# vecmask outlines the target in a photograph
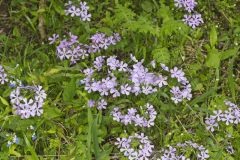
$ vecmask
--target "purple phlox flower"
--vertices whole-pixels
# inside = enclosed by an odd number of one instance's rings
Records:
[[[88,107],[92,108],[93,107],[95,106],[95,101],[93,100],[89,100],[88,103]]]
[[[201,160],[205,160],[209,158],[210,156],[208,154],[208,150],[206,150],[202,145],[200,146],[196,143],[191,142],[193,141],[186,141],[183,143],[178,143],[176,146],[181,148],[182,149],[180,150],[185,152],[185,147],[191,147],[197,151],[198,151],[197,158],[197,159]],[[183,154],[179,155],[177,155],[179,150],[178,150],[175,148],[171,146],[169,146],[168,149],[164,149],[163,152],[162,150],[163,156],[161,156],[161,160],[190,160],[190,159],[185,157]]]
[[[190,100],[191,100],[192,96],[191,91],[192,91],[191,86],[189,83],[188,86],[187,84],[181,92],[183,93],[181,93],[183,98]]]
[[[92,42],[97,44],[102,43],[104,42],[106,35],[107,34],[101,33],[97,33],[95,34],[92,36],[91,36],[90,40],[91,38]]]
[[[234,116],[230,113],[232,112],[225,111],[224,115],[221,119],[222,121],[226,122],[226,125],[230,125],[228,124],[233,123],[234,120]]]
[[[107,78],[102,80],[102,81],[104,85],[108,90],[115,89],[116,85],[117,87],[116,77],[113,76],[112,78],[108,77]]]
[[[100,101],[98,101],[97,106],[98,111],[99,110],[106,109],[107,103],[104,99],[100,99]]]
[[[0,72],[0,82],[1,84],[5,84],[5,82],[8,82],[7,74],[3,72]]]
[[[215,118],[214,120],[211,116],[211,118],[206,118],[206,121],[205,122],[207,126],[206,128],[212,132],[214,132],[215,129],[213,128],[218,126],[218,124],[215,120]]]
[[[158,86],[160,88],[163,86],[168,85],[167,78],[168,77],[162,77],[164,76],[160,75],[158,77],[157,75],[155,82]]]
[[[119,60],[116,59],[116,56],[110,56],[107,60],[107,64],[110,68],[112,70],[116,70],[117,68],[118,66],[119,68],[119,62],[120,64]]]
[[[104,62],[104,58],[106,57],[103,56],[99,56],[98,58],[97,56],[94,62],[94,66],[99,72],[101,70]]]
[[[130,136],[127,138],[117,138],[117,142],[115,142],[115,144],[120,150],[120,152],[122,152],[124,156],[128,157],[129,159],[136,160],[148,160],[152,153],[152,151],[154,147],[148,139],[148,137],[143,134],[140,135],[136,134],[134,136]],[[134,147],[133,149],[131,144],[133,140],[138,141],[139,145],[138,150]]]
[[[43,90],[42,86],[38,85],[37,87],[36,85],[35,92],[35,100],[38,102],[42,102],[46,99],[47,93],[46,95],[45,90]]]
[[[71,6],[68,10],[65,11],[67,16],[69,14],[72,16],[70,17],[79,16],[81,15],[81,11],[80,8],[79,8],[75,6]]]
[[[59,35],[57,34],[53,34],[51,38],[50,36],[48,39],[50,41],[49,44],[52,44],[56,42],[56,41],[59,37]]]
[[[154,108],[153,106],[148,103],[144,106],[145,111],[146,109],[146,114],[145,116],[139,116],[141,115],[137,114],[137,110],[134,108],[129,108],[127,114],[123,115],[120,111],[120,110],[117,106],[111,113],[112,117],[113,115],[113,120],[115,120],[124,124],[125,125],[126,125],[130,124],[135,123],[135,126],[145,127],[149,127],[154,126],[154,121],[156,117],[157,113]],[[145,118],[146,115],[148,118]],[[142,108],[141,106],[140,108]]]
[[[132,86],[132,93],[135,93],[136,96],[140,94],[141,93],[142,93],[140,86],[138,84],[134,84],[136,85]]]
[[[122,60],[118,65],[119,68],[118,71],[123,71],[124,72],[128,71],[128,66],[126,62],[125,64]]]
[[[130,54],[130,57],[132,61],[137,63],[138,61],[134,55],[132,54]]]
[[[183,6],[183,1],[185,0],[174,0],[174,5],[179,8],[182,8]]]
[[[121,87],[121,94],[128,95],[129,95],[131,91],[131,87],[127,84],[123,85]]]
[[[47,95],[40,85],[38,86],[30,86],[18,87],[14,90],[11,92],[10,97],[13,109],[15,109],[15,114],[20,115],[22,119],[27,118],[28,118],[36,116],[36,115],[39,116],[43,113],[43,111],[42,107]],[[20,89],[30,90],[34,92],[34,99],[28,98],[30,99],[24,98],[26,97],[21,96]]]
[[[175,103],[178,104],[176,103],[182,102],[183,98],[182,99],[182,94],[181,93],[183,92],[181,92],[179,87],[177,86],[176,86],[172,87],[173,88],[169,91],[173,94],[173,97],[170,98],[175,102],[173,103]]]
[[[107,38],[103,40],[102,43],[99,44],[99,47],[105,49],[106,50],[111,44],[108,39],[109,38]]]
[[[152,87],[153,86],[147,85],[143,86],[142,87],[142,93],[144,93],[146,95],[156,92],[157,92],[157,89]]]
[[[198,3],[194,1],[196,0],[183,0],[183,6],[186,11],[191,12],[192,12],[197,4]]]
[[[113,33],[113,38],[114,36],[115,41],[119,42],[121,39],[121,37],[119,33]]]
[[[138,84],[144,83],[146,82],[145,80],[147,72],[148,74],[148,69],[143,66],[142,63],[143,62],[139,62],[133,65],[133,69],[130,72],[131,76],[130,74],[130,79],[133,83]]]
[[[123,117],[121,113],[122,112],[120,112],[118,107],[115,107],[111,113],[112,117],[113,115],[113,120],[118,121],[116,122],[120,122]]]
[[[113,36],[109,36],[107,39],[109,45],[116,45],[116,41],[117,42],[115,38]]]
[[[17,113],[21,116],[22,119],[27,118],[29,118],[31,114],[31,108],[33,104],[33,100],[31,99],[29,99],[29,102],[25,97],[23,100],[24,103],[20,103],[19,106]]]
[[[181,89],[177,86],[173,86],[171,90],[170,91],[173,95],[171,98],[176,104],[183,101],[183,99],[188,99],[189,101],[192,97],[191,90],[191,85],[189,84],[185,86],[184,89],[180,90]]]
[[[166,71],[169,71],[169,69],[166,65],[161,63],[162,64],[160,64],[162,69]]]
[[[88,10],[90,8],[86,5],[88,4],[84,1],[85,2],[80,2],[81,9],[84,10]]]
[[[76,6],[71,3],[73,2],[69,2],[66,4],[64,5],[68,8],[65,10],[65,14],[68,15],[70,14],[71,17],[76,17],[74,16],[80,17],[80,20],[85,21],[90,21],[91,16],[92,15],[88,13],[89,7],[86,2],[80,2],[79,7],[76,7]]]
[[[112,93],[113,98],[119,97],[120,96],[120,92],[116,89],[114,88],[110,90],[111,95]]]
[[[177,78],[178,82],[181,82],[179,83],[184,82],[186,81],[185,74],[182,70],[177,68],[178,67],[173,67],[175,68],[170,70],[171,76],[171,78]]]
[[[93,15],[87,13],[89,12],[85,11],[85,12],[81,12],[81,20],[84,21],[91,21],[91,16]]]
[[[70,41],[70,45],[74,44],[74,43],[78,42],[78,36],[74,35],[70,32],[69,31]]]
[[[93,82],[91,85],[92,90],[95,92],[97,91],[101,91],[102,87],[102,86],[100,81],[95,81],[97,82]]]
[[[89,78],[93,75],[94,71],[92,68],[86,68],[88,69],[84,69],[83,72],[85,76]]]
[[[216,118],[217,118],[217,121],[221,121],[221,119],[224,115],[223,116],[222,110],[215,110],[217,111],[213,111],[214,115],[214,116],[211,117]]]
[[[16,89],[12,91],[10,95],[11,103],[14,104],[19,105],[21,100],[23,100],[23,98],[24,97],[20,96],[20,90],[21,89],[17,88]]]
[[[198,3],[194,1],[196,0],[174,0],[175,6],[179,8],[184,8],[186,11],[191,12],[193,11],[197,4]]]
[[[226,100],[224,101],[225,105],[226,105],[232,108],[237,108],[237,105],[229,101]]]
[[[194,29],[195,28],[201,24],[204,23],[202,18],[201,15],[202,14],[195,13],[197,14],[188,15],[184,15],[184,17],[183,22],[188,25]]]
[[[206,151],[202,151],[197,155],[198,159],[203,160],[205,160],[210,157],[208,153],[208,150],[204,150]]]
[[[69,59],[70,56],[69,53],[70,55],[72,51],[70,49],[64,48],[59,48],[61,49],[57,49],[57,56],[58,56],[60,60]]]

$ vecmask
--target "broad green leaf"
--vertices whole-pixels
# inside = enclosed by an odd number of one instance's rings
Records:
[[[208,54],[205,65],[208,67],[217,68],[220,66],[220,55],[216,49],[211,49]]]
[[[20,157],[22,155],[20,153],[15,150],[16,149],[16,145],[14,145],[10,147],[9,152],[10,155],[15,155],[16,157]]]
[[[237,55],[239,48],[240,47],[236,47],[236,48],[231,49],[221,52],[220,51],[221,60],[224,60],[236,55]]]
[[[58,68],[51,68],[51,69],[45,72],[44,75],[45,76],[50,76],[59,72],[61,70]]]
[[[66,102],[70,102],[72,101],[74,96],[76,92],[76,79],[71,79],[71,80],[68,84],[64,86],[63,96],[63,100]]]
[[[44,111],[43,116],[48,119],[50,119],[58,117],[62,115],[61,109],[60,111],[56,106],[48,106],[44,108]]]
[[[8,101],[4,99],[4,98],[0,96],[0,99],[3,104],[7,106],[9,106],[9,105]]]
[[[210,44],[212,48],[216,48],[214,47],[216,44],[218,39],[217,34],[216,28],[214,25],[211,29],[210,34]]]
[[[147,12],[151,12],[153,9],[153,4],[149,1],[144,1],[141,5],[144,11],[145,10]]]

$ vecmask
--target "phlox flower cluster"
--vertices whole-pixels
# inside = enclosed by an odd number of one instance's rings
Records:
[[[21,116],[22,119],[25,119],[36,116],[40,116],[43,112],[43,108],[42,107],[47,95],[46,94],[44,90],[43,91],[42,86],[22,86],[17,88],[11,92],[10,97],[11,103],[14,110],[15,108],[15,114]],[[34,94],[33,98],[28,98],[26,98],[30,96],[31,97],[31,95],[29,95],[25,96],[25,95],[21,93],[21,90],[28,91],[28,90],[34,92]]]
[[[200,24],[204,23],[202,18],[201,14],[197,13],[190,15],[184,15],[184,17],[183,22],[193,28],[193,29],[200,25]]]
[[[3,66],[0,65],[0,83],[3,84],[4,84],[9,81],[9,78],[8,80],[7,75],[3,67]]]
[[[185,74],[182,70],[177,68],[178,67],[174,67],[174,68],[170,70],[171,76],[171,78],[176,78],[179,83],[183,85],[182,86],[181,88],[178,86],[173,86],[170,91],[173,95],[171,98],[176,104],[183,101],[184,99],[191,100],[192,96],[191,91],[192,91],[191,86],[189,83],[189,82],[185,76]],[[163,67],[164,69],[164,66]]]
[[[190,148],[191,150],[195,150],[197,154],[197,157],[195,157],[199,160],[205,160],[209,158],[208,150],[203,146],[198,144],[191,141],[186,141],[183,143],[178,143],[175,147],[171,146],[170,145],[167,149],[163,149],[162,151],[163,155],[161,156],[161,160],[190,160],[190,158],[185,156],[183,152],[183,151],[186,152],[187,150],[185,149]],[[180,147],[182,152],[180,154],[180,150],[177,149],[180,149]]]
[[[8,140],[9,139],[7,142],[7,147],[9,147],[14,144],[19,144],[19,139],[15,133],[11,134],[7,134],[6,136]]]
[[[17,79],[13,76],[10,75],[9,77],[8,75],[5,71],[3,67],[3,66],[0,65],[0,83],[3,85],[7,83],[8,81],[8,86],[13,88],[17,86],[17,85],[19,86],[23,85],[22,84],[21,80]]]
[[[92,14],[88,13],[89,7],[85,1],[83,2],[79,2],[81,3],[77,6],[73,5],[72,1],[67,1],[69,2],[65,4],[66,8],[65,13],[67,14],[65,15],[70,15],[71,17],[75,17],[75,16],[80,18],[80,20],[85,21],[90,21],[91,15]]]
[[[207,126],[207,129],[214,133],[215,129],[215,128],[219,126],[219,122],[223,122],[227,125],[232,124],[236,124],[236,125],[240,123],[240,108],[235,104],[229,101],[225,100],[225,105],[228,106],[228,109],[224,111],[220,110],[217,110],[213,111],[214,114],[207,118],[206,118],[205,122]]]
[[[175,4],[176,7],[181,8],[185,8],[183,9],[189,12],[192,12],[196,6],[197,4],[198,3],[194,0],[174,0]]]
[[[117,142],[115,142],[115,144],[120,150],[123,154],[131,160],[149,160],[151,155],[153,151],[154,146],[152,145],[147,136],[146,137],[143,133],[139,134],[135,133],[135,135],[131,136],[130,136],[127,138],[117,138]],[[133,147],[132,143],[134,142],[138,143],[138,146]]]
[[[89,54],[97,52],[99,52],[103,49],[107,50],[106,49],[111,45],[115,45],[118,41],[119,42],[121,38],[118,33],[113,33],[113,35],[111,36],[107,36],[106,34],[102,33],[97,33],[90,37],[90,44],[83,44],[78,41],[78,36],[74,35],[71,33],[69,33],[69,37],[70,38],[61,40],[58,46],[57,45],[56,53],[57,57],[61,60],[65,60],[66,59],[70,60],[72,64],[73,64],[82,59],[84,59],[89,56]],[[55,34],[53,34],[53,36],[49,38],[50,43],[48,44],[52,44],[56,42],[56,41],[59,37],[59,35]]]
[[[122,114],[119,107],[115,107],[111,113],[112,117],[113,115],[113,120],[123,123],[124,125],[133,124],[134,122],[135,126],[145,127],[149,127],[154,126],[154,121],[156,117],[157,113],[154,108],[153,106],[148,103],[146,105],[142,107],[142,106],[140,107],[141,111],[142,111],[147,115],[143,116],[140,116],[142,115],[136,113],[138,112],[135,108],[131,108],[127,109],[127,114]],[[148,119],[144,117],[149,117]]]
[[[122,61],[118,60],[116,56],[112,56],[108,57],[104,56],[98,56],[93,63],[93,67],[87,68],[82,71],[85,77],[80,83],[85,85],[85,90],[89,93],[98,92],[102,96],[110,96],[114,98],[119,97],[122,95],[128,96],[131,94],[137,95],[142,94],[148,95],[157,92],[161,88],[168,85],[168,77],[163,75],[159,73],[150,72],[149,69],[143,66],[143,60],[139,61],[133,56],[130,57],[135,64],[130,65]],[[162,67],[164,71],[167,71],[171,78],[175,78],[182,86],[173,86],[170,91],[173,95],[172,100],[176,103],[182,102],[185,99],[191,100],[192,96],[191,91],[191,86],[184,73],[182,70],[175,67],[171,70],[162,63]],[[99,73],[106,71],[107,78],[97,77]],[[115,74],[122,74],[122,76],[115,76]],[[125,79],[124,83],[120,80]],[[151,66],[153,64],[151,61]]]
[[[183,9],[187,11],[191,14],[185,14],[183,20],[183,22],[193,28],[193,29],[197,27],[201,24],[204,23],[202,18],[201,14],[195,12],[196,13],[191,13],[194,12],[194,9],[197,5],[197,2],[194,0],[174,0],[175,6],[179,8],[185,8]]]
[[[88,107],[93,108],[91,107],[95,107],[99,110],[101,110],[106,109],[107,105],[107,104],[106,100],[105,100],[101,98],[101,99],[97,101],[91,100],[88,101]]]

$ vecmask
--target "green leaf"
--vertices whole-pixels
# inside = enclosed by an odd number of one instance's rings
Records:
[[[239,48],[240,47],[238,47],[224,51],[220,53],[221,59],[222,60],[224,60],[236,55],[237,55]]]
[[[26,135],[23,133],[24,139],[27,146],[27,150],[30,151],[30,152],[32,156],[32,158],[31,156],[32,160],[38,160],[37,154],[36,153],[34,149],[31,145]]]
[[[10,155],[15,155],[16,157],[20,157],[22,155],[20,153],[15,150],[17,146],[14,145],[10,147],[9,152]]]
[[[63,100],[66,102],[70,102],[72,101],[74,96],[76,92],[76,79],[71,79],[71,81],[64,87],[63,96]]]
[[[92,158],[91,152],[91,148],[92,134],[92,129],[93,119],[92,112],[90,108],[88,108],[88,133],[87,140],[88,154],[88,159],[91,160]]]
[[[97,123],[98,117],[96,117],[93,122],[92,127],[92,132],[93,146],[94,151],[96,160],[100,160],[100,153],[99,155],[100,151],[100,150],[98,142],[98,130]]]
[[[213,88],[209,90],[203,94],[199,96],[198,96],[189,103],[190,106],[192,106],[200,102],[203,102],[212,95],[216,92],[215,88]]]
[[[216,44],[217,42],[218,37],[217,39],[217,33],[216,28],[214,25],[211,29],[210,34],[210,44],[213,49]]]
[[[44,108],[44,112],[43,116],[48,119],[50,119],[58,117],[62,115],[61,109],[60,111],[56,106],[46,106],[48,107]]]
[[[154,49],[152,52],[153,57],[156,61],[156,62],[160,63],[164,63],[166,64],[170,62],[170,54],[167,48],[157,48],[159,49]]]
[[[8,101],[4,99],[4,98],[0,96],[0,99],[3,104],[7,106],[9,106],[9,105]]]
[[[216,49],[214,48],[215,49],[211,49],[208,54],[205,65],[208,67],[214,68],[218,68],[220,65],[220,55]]]
[[[147,12],[151,12],[153,9],[153,4],[152,3],[148,1],[144,1],[141,5],[144,11],[145,10]]]

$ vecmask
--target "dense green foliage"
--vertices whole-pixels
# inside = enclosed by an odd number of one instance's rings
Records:
[[[155,150],[159,151],[166,146],[187,140],[191,140],[205,146],[209,151],[210,159],[240,159],[240,125],[222,125],[214,134],[208,131],[204,122],[206,117],[215,110],[223,108],[223,100],[228,99],[236,104],[240,102],[240,56],[239,52],[240,34],[240,0],[199,0],[197,10],[203,16],[204,24],[194,29],[190,28],[181,21],[184,11],[175,8],[173,0],[111,0],[94,0],[87,2],[90,7],[92,18],[90,22],[83,22],[74,17],[65,16],[64,9],[64,2],[60,0],[47,0],[41,5],[39,0],[0,0],[0,23],[0,54],[1,64],[9,74],[20,80],[25,84],[41,84],[48,94],[44,106],[44,112],[42,116],[28,119],[22,119],[13,113],[9,98],[12,87],[0,85],[0,159],[8,159],[7,156],[25,157],[25,159],[96,159],[100,160],[111,159],[125,159],[114,145],[115,138],[121,136],[139,131],[144,132],[155,145]],[[193,92],[193,100],[175,105],[163,91],[147,96],[141,96],[137,99],[131,98],[113,102],[109,108],[117,104],[125,104],[132,100],[137,104],[142,104],[149,101],[154,105],[158,114],[153,128],[140,128],[132,126],[124,126],[112,120],[109,110],[100,112],[95,109],[91,109],[87,107],[88,94],[78,82],[85,76],[79,71],[90,64],[87,59],[71,66],[68,61],[61,61],[56,58],[56,47],[48,44],[47,38],[56,32],[61,36],[66,35],[69,31],[78,36],[80,42],[87,43],[90,36],[98,32],[103,32],[110,36],[113,32],[117,32],[121,35],[122,39],[119,43],[100,53],[90,56],[91,61],[97,55],[116,55],[122,59],[129,59],[131,53],[139,59],[145,59],[146,64],[155,59],[157,64],[157,71],[161,62],[171,67],[176,66],[183,69],[192,86]],[[7,134],[17,134],[20,143],[7,147]],[[226,147],[230,142],[236,152],[231,155],[226,151]],[[34,141],[30,138],[34,132],[38,138]],[[34,126],[34,130],[29,129],[30,125]],[[39,23],[43,20],[43,26]]]

